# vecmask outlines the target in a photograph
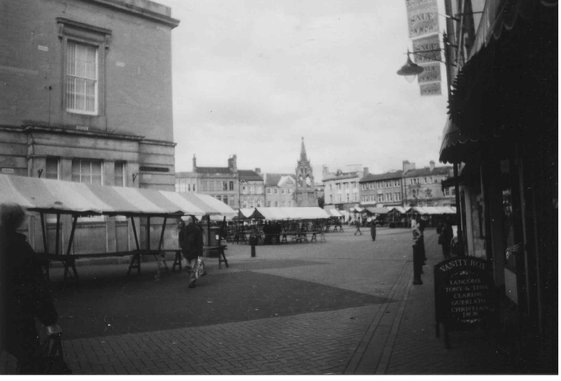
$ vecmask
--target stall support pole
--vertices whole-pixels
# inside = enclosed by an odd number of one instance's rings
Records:
[[[42,236],[44,249],[44,253],[47,254],[48,254],[47,234],[48,234],[45,222],[44,212],[40,212],[41,226],[42,232]]]
[[[48,253],[47,232],[45,221],[44,213],[40,212],[41,225],[42,235],[43,245],[44,249],[44,253],[47,257]],[[47,265],[45,275],[47,280],[49,279],[50,275],[50,261]]]
[[[55,254],[57,255],[59,254],[60,242],[60,213],[57,213],[56,226],[56,230],[55,249]]]
[[[66,253],[66,257],[64,263],[65,268],[64,273],[64,281],[66,281],[68,274],[70,274],[69,267],[71,267],[73,273],[73,277],[78,281],[78,276],[75,264],[74,258],[71,258],[70,253],[73,243],[74,236],[75,230],[77,223],[77,215],[73,215],[73,219],[72,226]]]
[[[207,245],[210,246],[211,246],[211,228],[210,219],[210,215],[207,215],[207,229],[208,227],[207,234]]]
[[[140,273],[140,247],[136,227],[133,216],[130,217],[136,246],[137,250],[136,251],[132,256],[127,275],[128,276],[133,268],[137,268],[137,273]]]
[[[166,226],[167,218],[168,217],[164,217],[164,219],[162,225],[161,233],[158,248],[158,252],[155,256],[158,264],[157,276],[159,276],[160,270],[160,264],[162,263],[164,268],[168,273],[169,269],[166,262],[165,253],[161,252],[163,245],[164,235]]]

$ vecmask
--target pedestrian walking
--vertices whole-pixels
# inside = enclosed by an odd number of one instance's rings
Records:
[[[370,223],[370,231],[372,239],[374,242],[376,239],[376,219],[374,218],[373,217]]]
[[[355,237],[358,233],[358,235],[362,235],[362,233],[360,229],[360,220],[357,218],[355,221],[356,229],[354,233]]]
[[[183,218],[182,225],[180,222],[179,241],[179,245],[182,251],[183,256],[187,260],[189,268],[189,288],[196,288],[196,281],[202,269],[200,267],[205,265],[202,261],[203,249],[203,244],[202,229],[196,224],[193,216],[188,216]]]
[[[416,220],[411,220],[411,224],[413,240],[413,277],[414,275],[413,282],[414,285],[419,285],[423,284],[421,277],[423,262],[422,236],[422,231],[421,233],[420,227]]]
[[[453,231],[451,226],[447,220],[445,219],[439,228],[439,235],[438,242],[442,247],[442,252],[445,260],[450,258],[451,243],[453,235]]]
[[[5,271],[2,275],[6,281],[5,286],[5,306],[1,307],[6,313],[4,318],[6,341],[5,349],[17,359],[17,371],[21,374],[44,374],[50,372],[46,357],[39,340],[39,330],[41,326],[36,326],[36,321],[43,325],[48,336],[60,335],[62,331],[61,327],[57,324],[58,316],[48,285],[42,270],[42,266],[47,264],[47,260],[36,254],[27,241],[26,236],[16,231],[25,223],[25,210],[19,205],[14,203],[0,204],[0,229],[2,229],[2,251],[4,255]],[[52,371],[68,373],[68,368],[52,369]]]

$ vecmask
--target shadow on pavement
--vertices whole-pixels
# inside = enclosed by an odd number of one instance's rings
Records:
[[[64,331],[64,339],[93,337],[217,324],[340,309],[385,303],[388,299],[310,282],[243,270],[243,266],[236,266],[237,272],[224,272],[214,271],[198,280],[196,289],[187,288],[187,273],[169,273],[156,280],[153,273],[144,269],[142,274],[126,277],[122,271],[111,272],[102,276],[82,276],[80,284],[55,288],[56,305],[60,315],[60,323]],[[281,265],[272,261],[268,263],[252,264],[247,266],[255,269],[269,268]]]

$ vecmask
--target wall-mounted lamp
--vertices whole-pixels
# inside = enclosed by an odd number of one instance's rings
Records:
[[[407,60],[405,64],[397,71],[397,74],[405,77],[405,79],[409,82],[413,82],[415,78],[415,76],[423,72],[424,70],[422,67],[416,64],[410,59],[410,54],[411,54],[408,50],[407,53]]]

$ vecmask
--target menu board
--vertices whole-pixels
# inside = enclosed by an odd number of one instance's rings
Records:
[[[494,310],[494,288],[492,280],[490,263],[483,259],[472,257],[455,257],[439,263],[435,266],[435,289],[436,317],[437,323],[444,323],[446,328],[462,327],[485,323],[489,318]]]

